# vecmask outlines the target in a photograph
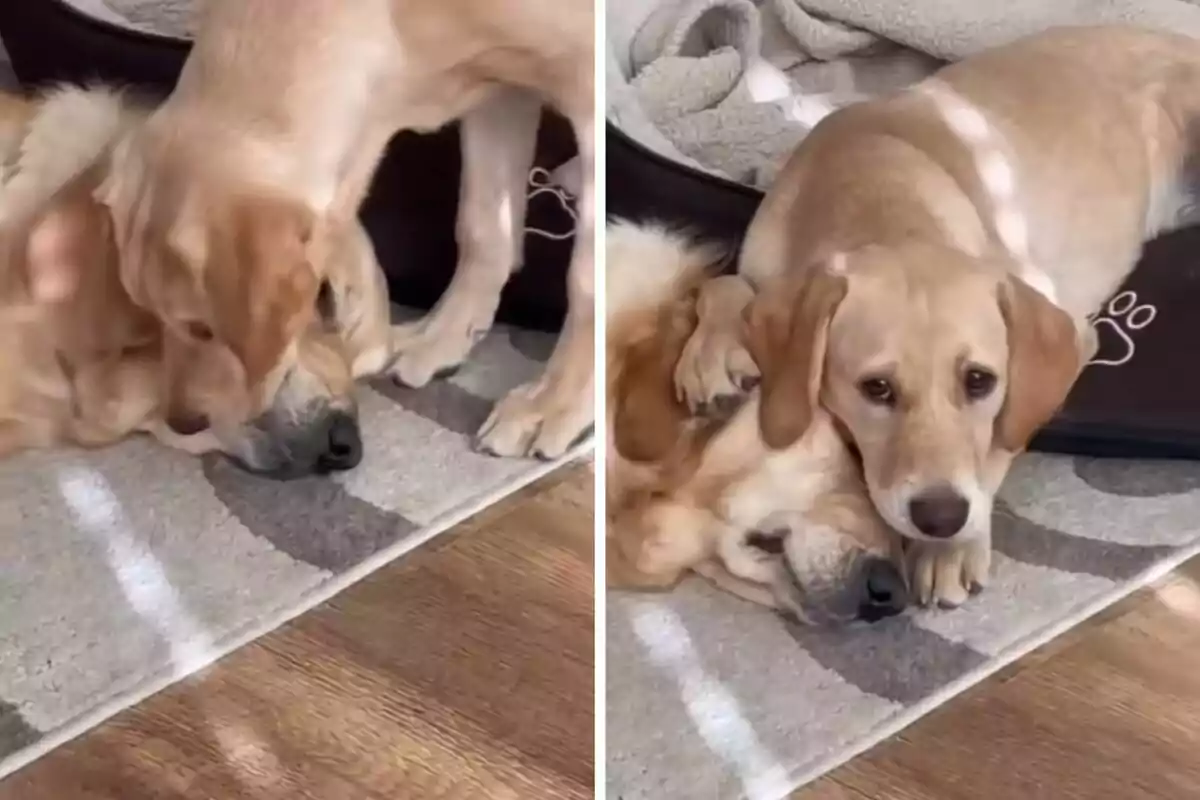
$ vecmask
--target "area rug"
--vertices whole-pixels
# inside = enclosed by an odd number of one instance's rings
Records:
[[[474,512],[554,468],[555,464],[482,456],[470,450],[469,439],[502,393],[538,375],[554,341],[552,335],[497,327],[458,374],[420,390],[402,389],[385,380],[363,388],[359,401],[366,456],[358,469],[331,477],[279,483],[248,476],[221,459],[197,460],[139,438],[99,452],[42,451],[0,463],[0,772],[1,777],[115,713],[315,605]]]
[[[995,557],[992,586],[959,610],[915,612],[872,626],[838,632],[791,626],[775,615],[715,591],[696,579],[665,595],[607,594],[607,796],[621,800],[680,800],[693,798],[775,800],[896,732],[991,673],[1200,552],[1200,464],[1183,462],[1134,462],[1029,455],[1018,461],[1004,488],[995,521]]]

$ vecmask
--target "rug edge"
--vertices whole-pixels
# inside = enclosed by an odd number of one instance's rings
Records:
[[[1200,540],[1182,548],[1170,557],[1156,563],[1071,613],[1034,632],[1027,640],[1011,647],[947,684],[943,688],[887,719],[869,735],[849,746],[845,750],[800,767],[788,790],[779,800],[788,796],[902,731],[929,713],[1012,663],[1129,596],[1161,579],[1190,559],[1200,555]]]
[[[0,781],[8,777],[56,749],[74,740],[120,713],[210,666],[239,649],[263,637],[353,586],[373,573],[551,473],[589,456],[596,444],[592,438],[577,445],[557,460],[536,465],[500,488],[494,488],[443,513],[440,518],[411,535],[372,555],[354,567],[315,586],[299,598],[294,606],[279,610],[264,618],[264,623],[249,626],[219,644],[204,658],[190,664],[188,671],[181,674],[170,673],[154,677],[141,686],[111,698],[65,725],[46,733],[31,745],[0,759]]]

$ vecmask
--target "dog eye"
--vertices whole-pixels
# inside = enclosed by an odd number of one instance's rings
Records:
[[[983,399],[993,391],[997,382],[997,377],[988,370],[977,368],[970,368],[964,373],[963,383],[965,394],[971,400]]]
[[[212,328],[205,323],[198,321],[189,321],[185,326],[188,335],[195,340],[201,342],[209,342],[215,337]]]
[[[316,311],[323,321],[330,321],[334,319],[336,314],[336,302],[332,288],[327,280],[321,283],[315,303]]]
[[[861,394],[871,403],[882,406],[893,407],[896,402],[896,395],[893,385],[885,378],[868,378],[860,381],[858,388]]]

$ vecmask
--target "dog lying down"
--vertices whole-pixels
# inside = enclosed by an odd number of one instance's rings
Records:
[[[248,470],[281,478],[353,468],[362,456],[353,381],[386,366],[390,326],[386,287],[366,233],[356,225],[335,244],[309,283],[279,281],[272,310],[255,307],[240,275],[223,266],[235,260],[212,258],[203,275],[184,274],[174,259],[119,259],[109,209],[98,199],[113,176],[113,145],[145,119],[147,112],[107,90],[69,88],[31,99],[0,93],[0,335],[7,344],[0,354],[0,457],[24,449],[66,444],[101,447],[135,432],[150,432],[168,445],[193,453],[220,451]],[[271,205],[250,203],[221,216],[226,245],[244,258],[270,264],[282,259],[274,247]],[[173,355],[186,363],[183,371],[166,362],[164,336],[180,334],[149,309],[198,294],[221,309],[209,321],[193,320],[184,334],[195,345]],[[276,310],[289,316],[291,341],[263,341],[257,321]],[[233,348],[212,346],[211,324],[221,325],[221,340],[237,342]],[[156,303],[143,302],[146,291],[159,294]]]
[[[842,108],[819,121],[784,165],[748,228],[738,258],[739,274],[722,282],[719,302],[704,303],[695,335],[685,346],[676,372],[678,392],[697,412],[737,402],[741,383],[761,376],[760,411],[764,441],[787,452],[806,434],[814,383],[819,384],[821,405],[860,454],[872,503],[892,528],[907,537],[914,597],[954,607],[989,580],[994,499],[1013,461],[1061,406],[1098,344],[1090,321],[1133,271],[1145,242],[1168,230],[1200,223],[1200,42],[1189,36],[1119,25],[1051,29],[967,58],[902,91]],[[750,359],[741,340],[744,324],[738,299],[752,292],[763,300],[760,319],[770,344]]]
[[[803,438],[783,450],[767,447],[760,432],[757,393],[722,422],[693,415],[675,391],[674,371],[703,304],[722,301],[722,278],[712,278],[721,254],[662,229],[615,222],[607,230],[607,458],[606,467],[607,581],[610,588],[667,589],[692,569],[739,597],[788,612],[811,624],[834,625],[859,620],[873,621],[900,613],[907,605],[906,583],[899,568],[901,539],[884,524],[868,498],[857,462],[828,417],[819,411]]]

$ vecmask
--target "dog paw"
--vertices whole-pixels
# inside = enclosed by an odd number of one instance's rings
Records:
[[[988,581],[991,558],[991,542],[974,540],[960,543],[931,542],[908,540],[904,546],[908,579],[912,596],[918,604],[925,607],[934,606],[945,609],[957,608],[967,601],[969,597],[982,591]]]
[[[1126,290],[1115,295],[1091,322],[1098,339],[1097,351],[1088,363],[1093,365],[1119,366],[1128,362],[1135,356],[1136,348],[1132,333],[1144,329],[1153,322],[1157,314],[1156,307],[1148,303],[1139,304],[1137,293],[1131,290]]]
[[[758,384],[760,377],[757,366],[740,340],[740,330],[722,326],[699,326],[689,339],[677,363],[674,377],[677,397],[694,415],[719,418],[729,416],[743,403],[748,393]]]
[[[433,380],[450,376],[460,368],[474,346],[486,333],[486,329],[476,330],[461,326],[452,330],[444,329],[428,318],[397,326],[393,330],[393,360],[385,372],[394,380],[403,385],[414,388],[423,387]]]
[[[541,380],[516,388],[497,403],[476,436],[474,446],[479,452],[502,457],[532,457],[547,461],[559,458],[591,434],[594,418],[592,391],[590,385],[577,392],[565,393]]]

